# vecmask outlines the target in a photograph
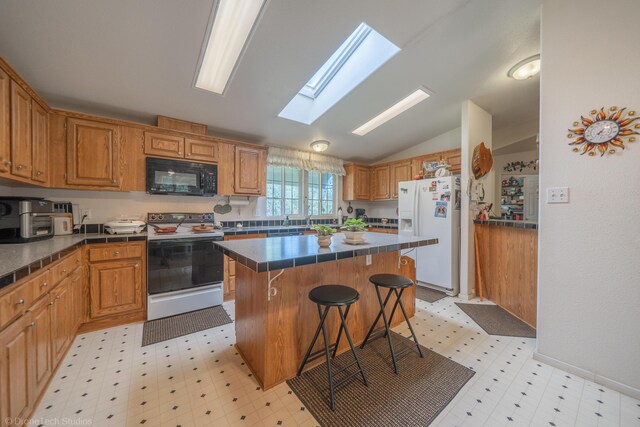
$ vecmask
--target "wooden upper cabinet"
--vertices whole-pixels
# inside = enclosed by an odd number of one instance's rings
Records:
[[[33,329],[31,322],[31,317],[28,313],[17,320],[0,333],[0,418],[5,426],[5,420],[12,419],[24,419],[31,413],[34,396],[33,365],[34,359],[33,354],[34,350]],[[15,425],[20,423],[16,420]]]
[[[182,137],[170,135],[162,133],[145,132],[144,143],[144,152],[149,155],[176,158],[184,158],[185,148],[185,139]]]
[[[35,181],[46,183],[48,180],[48,165],[49,161],[48,150],[48,116],[47,111],[34,100],[32,100],[32,163],[33,165],[31,178]]]
[[[235,158],[234,191],[236,194],[259,195],[264,192],[263,185],[266,185],[266,161],[265,150],[242,146],[235,146]]]
[[[0,173],[9,171],[11,155],[10,150],[11,132],[11,128],[10,124],[11,120],[11,113],[10,96],[11,86],[10,79],[6,72],[0,69]]]
[[[185,139],[185,159],[190,160],[194,160],[208,162],[218,162],[218,144],[214,142],[191,139]]]
[[[92,264],[90,268],[90,312],[91,318],[97,318],[104,316],[120,314],[143,309],[145,296],[142,281],[142,260],[138,259],[114,261]]]
[[[67,184],[93,186],[118,187],[120,180],[119,170],[120,160],[119,127],[115,125],[82,119],[68,118],[67,141]]]
[[[409,181],[412,179],[411,168],[411,160],[392,163],[390,166],[390,184],[391,186],[390,191],[392,199],[398,199],[398,182]]]
[[[32,172],[32,121],[31,117],[32,109],[30,95],[20,86],[16,82],[11,81],[11,166],[11,174],[25,178],[31,178]]]
[[[371,175],[370,168],[367,166],[355,164],[345,164],[344,166],[346,173],[343,179],[343,200],[351,201],[354,200],[370,200],[371,191]]]
[[[386,165],[382,166],[372,167],[372,173],[373,177],[372,184],[371,196],[373,200],[385,200],[390,198],[390,165]]]

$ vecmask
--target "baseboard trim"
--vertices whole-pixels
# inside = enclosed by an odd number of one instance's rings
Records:
[[[534,350],[533,359],[563,370],[572,374],[599,384],[626,395],[635,399],[640,400],[640,389],[635,388],[584,369],[545,355],[541,354]]]

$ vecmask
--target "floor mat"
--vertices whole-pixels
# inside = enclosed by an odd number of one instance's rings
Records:
[[[460,308],[480,326],[484,330],[491,335],[514,336],[519,337],[532,338],[536,338],[536,330],[504,309],[496,305],[491,304],[477,304],[455,303]]]
[[[232,320],[222,306],[216,306],[204,309],[181,314],[165,318],[145,322],[143,328],[142,346],[146,346],[203,330],[231,323]]]
[[[416,298],[431,303],[435,302],[447,296],[445,292],[438,291],[422,286],[416,285]]]

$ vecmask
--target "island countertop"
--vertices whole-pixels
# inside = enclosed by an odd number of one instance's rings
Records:
[[[364,235],[365,244],[359,245],[351,245],[343,242],[345,236],[341,233],[335,234],[332,239],[332,245],[328,248],[319,247],[316,235],[292,236],[223,241],[217,241],[213,243],[226,255],[252,270],[262,272],[338,260],[348,258],[401,250],[430,245],[437,244],[439,240],[432,238],[398,235],[369,232]]]

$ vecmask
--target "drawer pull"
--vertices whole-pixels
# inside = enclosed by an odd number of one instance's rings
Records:
[[[65,270],[64,268],[62,271],[63,274],[66,274],[67,272],[66,268]]]
[[[24,165],[20,164],[17,164],[16,167],[19,171],[20,170],[24,168]]]
[[[113,251],[113,256],[117,256],[121,253],[119,251],[115,251],[114,253]]]
[[[21,298],[17,303],[17,305],[23,305],[25,302],[25,300]]]
[[[139,268],[139,264],[135,264],[135,268]]]
[[[46,288],[44,287],[48,287],[48,283],[47,282],[43,282],[45,283],[42,283],[41,287]]]
[[[30,328],[31,326],[32,328],[36,326],[36,324],[37,323],[33,322],[30,324]]]
[[[57,295],[55,298],[55,300],[59,300],[60,299],[60,295]]]
[[[47,305],[52,306],[54,303],[54,301],[52,301]]]
[[[39,176],[43,174],[44,173],[40,171],[36,171],[36,176]]]

